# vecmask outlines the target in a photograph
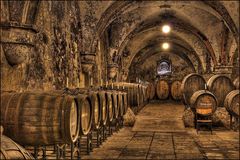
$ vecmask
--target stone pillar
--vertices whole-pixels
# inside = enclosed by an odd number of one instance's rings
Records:
[[[112,82],[116,81],[116,78],[118,74],[118,68],[119,68],[118,64],[114,63],[110,64],[109,63],[107,67],[108,69],[108,80],[110,80]]]
[[[84,52],[82,52],[81,55],[81,59],[82,71],[84,75],[85,84],[84,82],[85,87],[89,87],[91,85],[93,73],[93,67],[96,62],[95,63],[95,59],[96,55],[92,53]]]

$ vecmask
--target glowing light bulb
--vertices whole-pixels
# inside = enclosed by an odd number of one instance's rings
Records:
[[[169,44],[166,42],[162,44],[162,48],[166,50],[167,49],[169,48]]]
[[[164,25],[162,28],[163,33],[169,33],[171,29],[169,25]]]

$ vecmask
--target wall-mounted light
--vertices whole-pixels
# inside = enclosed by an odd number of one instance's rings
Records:
[[[172,28],[168,25],[164,25],[162,28],[162,32],[165,33],[169,33],[171,29]]]
[[[169,43],[166,42],[162,44],[162,48],[165,50],[169,49]]]

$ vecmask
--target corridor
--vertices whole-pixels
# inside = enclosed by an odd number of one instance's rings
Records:
[[[142,109],[136,117],[136,121],[133,128],[127,127],[122,128],[119,132],[115,133],[104,142],[99,148],[95,148],[89,156],[83,156],[82,159],[226,159],[231,157],[231,159],[239,159],[239,141],[238,132],[235,132],[223,129],[218,129],[218,131],[213,131],[213,134],[207,131],[203,131],[198,134],[192,129],[185,128],[181,119],[183,113],[184,107],[183,105],[171,102],[159,103],[155,102],[147,105]]]

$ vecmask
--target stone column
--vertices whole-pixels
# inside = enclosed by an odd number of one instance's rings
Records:
[[[81,52],[81,60],[82,70],[84,77],[85,82],[84,83],[84,87],[88,87],[93,84],[91,84],[93,76],[93,67],[95,64],[96,63],[95,60],[96,55],[92,53],[86,52]]]

